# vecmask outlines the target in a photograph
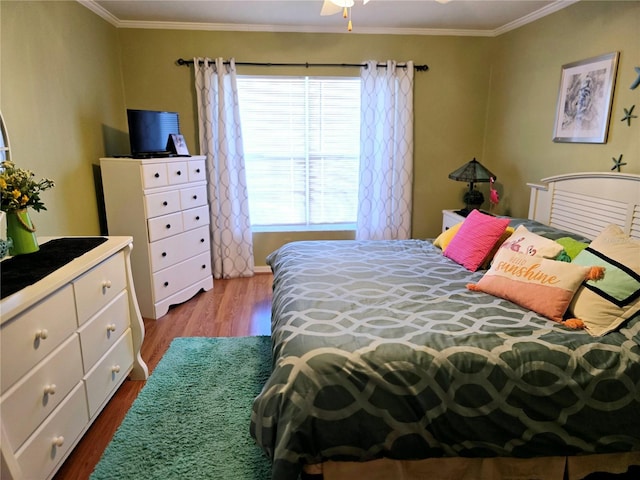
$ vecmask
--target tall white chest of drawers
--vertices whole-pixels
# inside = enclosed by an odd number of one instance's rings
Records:
[[[157,319],[166,314],[170,306],[184,302],[200,291],[214,288],[211,267],[209,222],[209,210],[207,198],[205,156],[138,159],[122,158],[101,158],[100,163],[108,230],[110,235],[132,235],[135,247],[132,254],[132,266],[139,305],[143,318]]]
[[[139,354],[144,335],[144,326],[137,304],[130,265],[131,237],[108,237],[106,241],[71,261],[32,284],[0,300],[1,409],[1,463],[0,478],[8,480],[50,479],[127,376],[133,379],[145,380],[149,370]]]

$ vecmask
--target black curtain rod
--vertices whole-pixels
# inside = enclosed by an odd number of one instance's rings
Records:
[[[275,63],[253,62],[235,62],[235,65],[246,66],[265,66],[269,67],[273,66],[280,67],[343,67],[367,67],[367,64],[357,64],[343,63],[339,64],[321,63]],[[180,58],[175,63],[179,66],[189,66],[193,64],[194,60],[187,60]],[[414,65],[414,70],[419,72],[426,71],[429,69],[428,65]],[[386,67],[386,64],[378,64],[377,67]],[[401,68],[406,67],[406,64],[396,65]],[[228,65],[229,61],[225,61],[223,64]]]

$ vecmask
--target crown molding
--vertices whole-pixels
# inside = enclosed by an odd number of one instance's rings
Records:
[[[135,21],[118,21],[117,28],[154,29],[191,30],[254,32],[314,33],[349,34],[347,35],[362,34],[409,35],[472,36],[493,36],[492,31],[476,30],[432,29],[404,28],[392,28],[356,27],[349,33],[344,26],[327,27],[321,26],[299,26],[277,25],[233,24],[200,23],[192,22],[157,22]]]
[[[120,20],[105,9],[93,0],[76,0],[76,1],[90,10],[117,28],[119,26]]]
[[[316,33],[371,34],[393,35],[456,36],[495,37],[530,23],[576,3],[581,0],[557,0],[553,3],[519,19],[492,30],[414,28],[360,27],[356,25],[352,32],[347,32],[344,26],[329,27],[319,26],[305,26],[242,24],[233,24],[186,22],[134,21],[119,19],[106,10],[93,0],[75,0],[117,28],[182,30],[260,32]]]
[[[494,30],[494,36],[498,36],[502,34],[518,28],[525,25],[533,22],[567,7],[576,3],[581,0],[556,0],[556,2],[529,14]]]

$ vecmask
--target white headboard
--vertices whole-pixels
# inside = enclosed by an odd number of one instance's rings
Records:
[[[541,184],[528,184],[531,189],[531,193],[528,218],[568,231],[578,233],[593,240],[603,228],[610,224],[617,224],[631,237],[640,238],[640,175],[609,172],[586,172],[553,176],[541,180]]]

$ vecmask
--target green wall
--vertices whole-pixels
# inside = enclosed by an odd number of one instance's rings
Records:
[[[39,235],[95,235],[100,233],[97,196],[94,184],[94,166],[109,144],[122,142],[126,146],[129,140],[123,133],[126,123],[116,29],[77,2],[23,2],[1,0],[0,5],[0,81],[0,106],[7,125],[12,149],[11,158],[21,167],[31,169],[38,178],[47,177],[56,181],[56,187],[41,194],[47,211],[32,214]]]
[[[620,171],[627,173],[640,173],[640,118],[633,121],[630,126],[620,120],[624,115],[623,107],[628,109],[635,104],[635,113],[640,109],[640,87],[632,91],[629,87],[637,77],[634,66],[640,66],[640,1],[582,1],[570,7],[530,24],[495,38],[492,48],[492,72],[485,152],[483,156],[495,168],[494,172],[504,187],[502,207],[517,216],[527,216],[529,198],[526,182],[537,182],[547,176],[578,171],[609,171],[614,166],[612,158],[623,154],[623,161],[628,162]],[[608,140],[605,144],[554,143],[552,139],[562,65],[614,51],[620,52],[616,87],[614,93]]]
[[[497,175],[502,198],[500,211],[526,217],[529,193],[526,185],[548,175],[581,170],[609,171],[612,157],[624,154],[624,172],[640,173],[640,120],[628,127],[620,121],[622,109],[640,103],[640,89],[630,90],[640,58],[640,2],[583,1],[530,24],[494,38],[474,37],[230,32],[133,29],[117,29],[75,1],[21,2],[2,0],[0,4],[0,103],[11,137],[13,159],[20,165],[57,181],[57,187],[42,194],[49,210],[33,216],[41,235],[92,235],[100,233],[99,202],[94,185],[94,170],[101,156],[128,152],[125,108],[165,109],[178,111],[191,153],[198,153],[192,68],[175,66],[175,59],[197,56],[234,57],[237,61],[358,63],[366,59],[397,59],[429,64],[430,71],[415,75],[415,163],[413,237],[434,237],[440,230],[442,209],[460,207],[465,185],[449,180],[447,174],[474,156]],[[556,144],[551,141],[561,65],[611,51],[621,52],[608,144],[601,145]],[[256,264],[263,265],[265,255],[284,242],[307,237],[311,234],[262,234],[254,236]],[[357,75],[357,70],[290,69],[241,67],[239,73]],[[325,233],[321,238],[348,238],[351,232]]]
[[[480,158],[483,143],[487,95],[490,77],[490,38],[427,36],[274,33],[152,30],[145,29],[124,29],[120,32],[122,64],[127,108],[169,109],[180,112],[182,129],[192,154],[198,151],[196,128],[193,68],[175,66],[176,59],[200,56],[233,58],[244,62],[358,63],[367,59],[385,60],[391,58],[400,61],[411,59],[417,64],[429,64],[429,72],[416,72],[414,97],[415,119],[415,147],[413,237],[435,236],[440,229],[442,209],[462,206],[460,198],[465,186],[447,179],[448,173],[474,157]],[[254,235],[254,251],[257,265],[263,265],[266,255],[287,241],[311,238],[309,233],[290,232],[286,233],[260,233]],[[319,69],[268,67],[238,67],[238,72],[265,75],[359,75],[358,69]],[[324,234],[322,238],[351,238],[354,232],[333,232]]]

